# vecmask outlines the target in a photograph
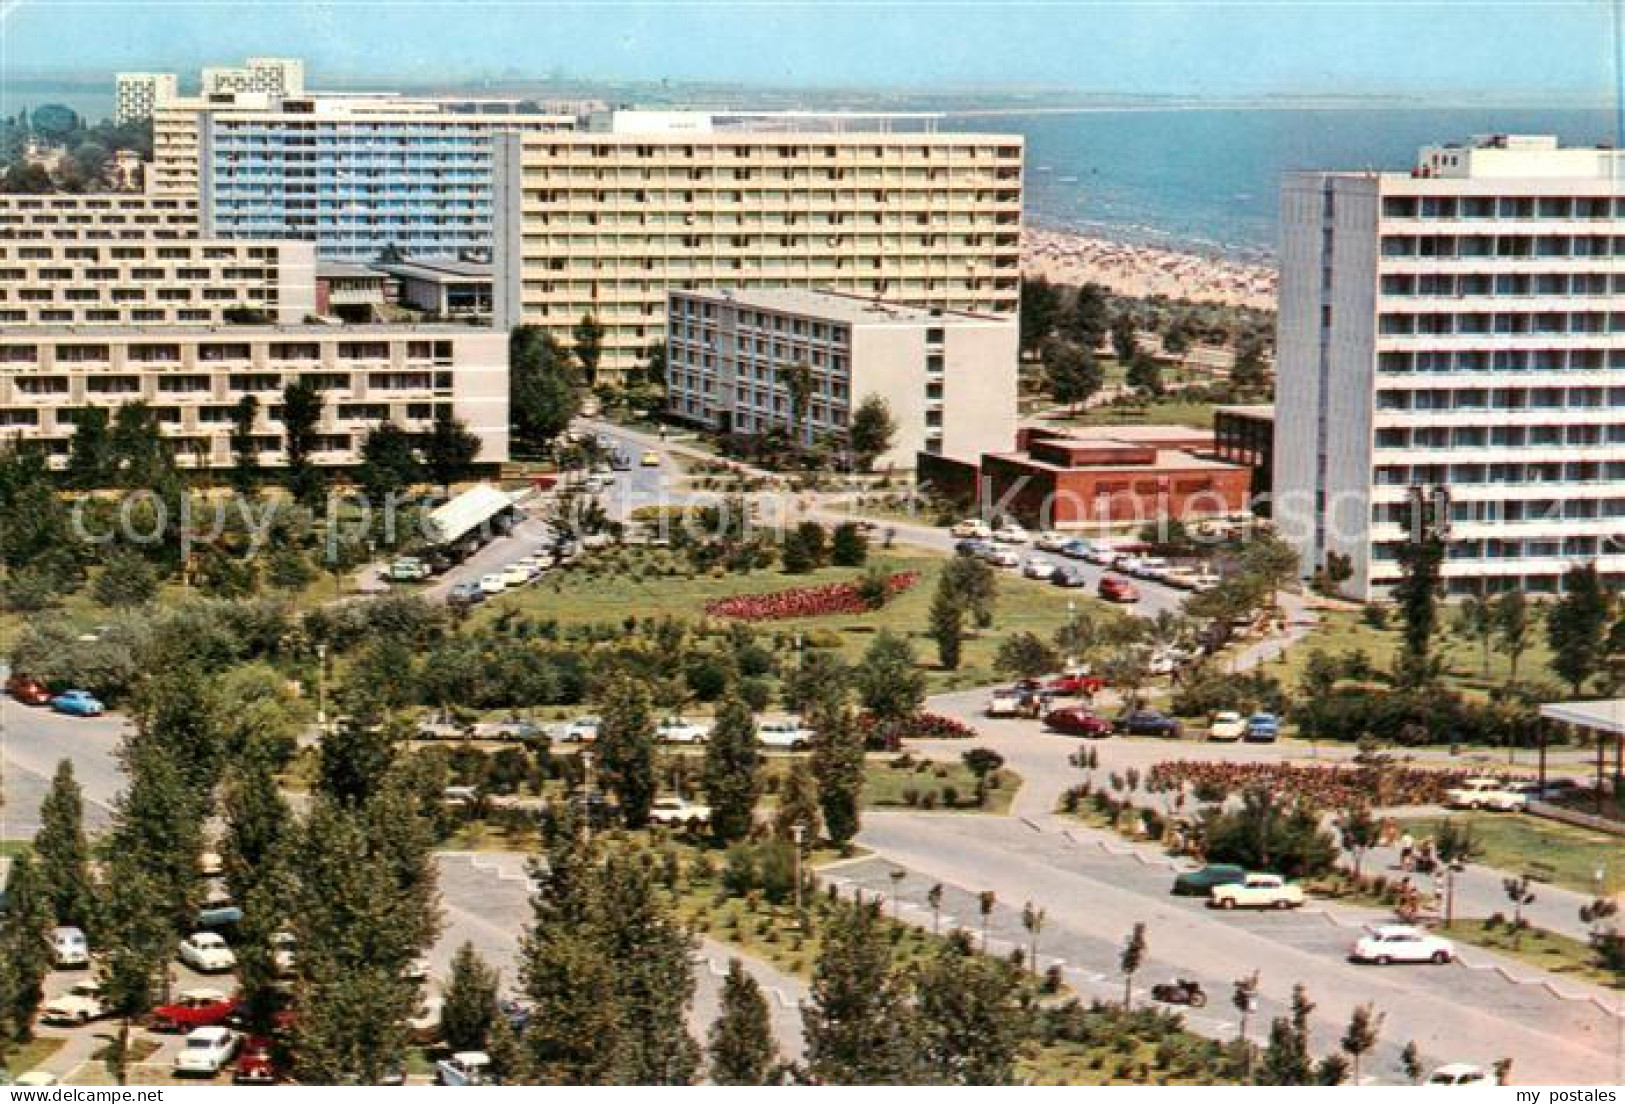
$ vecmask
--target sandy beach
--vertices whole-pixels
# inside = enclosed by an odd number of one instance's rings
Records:
[[[1029,276],[1042,276],[1055,283],[1076,285],[1094,281],[1119,294],[1140,297],[1156,295],[1274,310],[1276,303],[1277,273],[1270,267],[1088,237],[1065,232],[1028,227],[1024,229],[1023,272]]]

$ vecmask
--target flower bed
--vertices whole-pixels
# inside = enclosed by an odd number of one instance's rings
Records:
[[[910,717],[894,721],[881,722],[867,712],[859,718],[858,725],[868,747],[877,750],[897,750],[904,738],[925,739],[970,739],[979,735],[973,727],[956,719],[922,710]]]
[[[744,621],[765,621],[864,613],[870,610],[856,582],[844,582],[758,594],[739,595],[710,601],[703,607],[706,615]],[[919,580],[919,573],[911,571],[892,574],[887,581],[888,594],[893,598],[911,588]]]

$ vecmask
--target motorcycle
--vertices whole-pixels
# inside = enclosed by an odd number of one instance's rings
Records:
[[[1153,986],[1151,992],[1153,999],[1163,1003],[1185,1005],[1195,1008],[1205,1007],[1207,1000],[1206,994],[1198,982],[1190,979],[1178,979],[1170,983],[1159,983]]]

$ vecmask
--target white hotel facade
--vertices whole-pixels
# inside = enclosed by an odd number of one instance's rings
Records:
[[[1354,571],[1343,591],[1356,599],[1379,596],[1400,578],[1396,553],[1407,537],[1407,504],[1414,486],[1445,496],[1450,522],[1444,578],[1454,595],[1515,588],[1550,594],[1571,565],[1590,561],[1615,583],[1625,577],[1625,276],[1625,154],[1597,148],[1561,148],[1549,137],[1492,136],[1459,146],[1426,147],[1410,173],[1295,173],[1284,186],[1274,473],[1275,518],[1300,554],[1304,573],[1345,555]]]

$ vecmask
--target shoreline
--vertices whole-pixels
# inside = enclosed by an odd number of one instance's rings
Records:
[[[1141,298],[1156,296],[1274,311],[1278,276],[1273,266],[1186,250],[1119,241],[1069,230],[1029,226],[1023,230],[1022,271],[1025,277],[1041,276],[1055,284],[1079,285],[1094,282],[1119,295]]]

